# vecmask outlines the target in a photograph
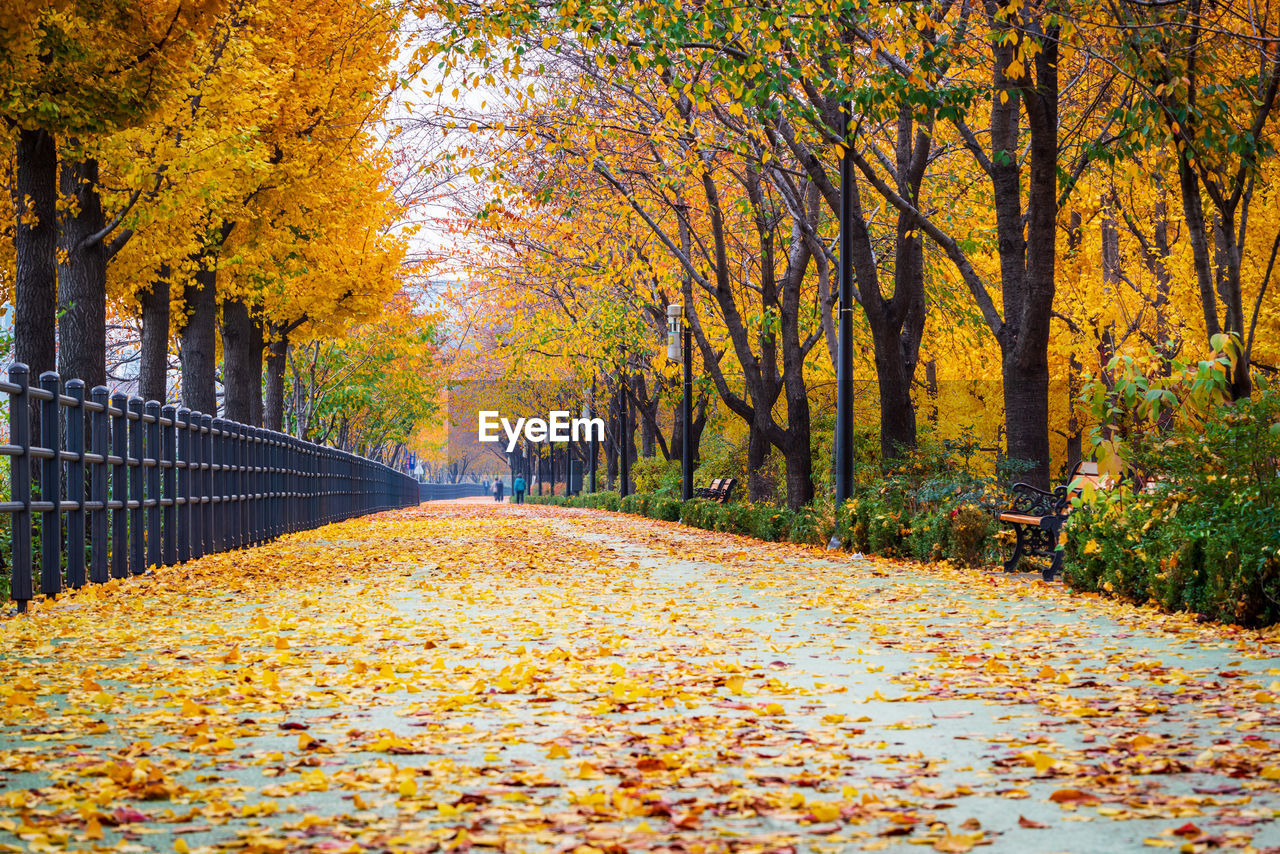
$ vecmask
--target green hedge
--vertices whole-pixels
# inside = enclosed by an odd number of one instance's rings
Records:
[[[621,511],[714,531],[749,536],[768,541],[824,546],[835,533],[852,549],[864,553],[932,560],[949,559],[964,565],[987,565],[1002,559],[993,512],[1007,505],[1008,498],[992,478],[972,475],[955,458],[966,450],[923,450],[886,473],[877,468],[861,471],[855,496],[837,513],[829,506],[813,505],[797,511],[773,505],[748,502],[719,503],[701,498],[684,503],[673,497],[679,481],[671,482],[673,466],[655,464],[646,469],[645,481],[656,488],[651,492],[641,491],[623,498],[612,492],[587,494],[577,497],[529,497],[531,503]]]
[[[529,497],[529,503],[556,506],[613,510],[714,531],[750,536],[769,541],[823,544],[828,540],[833,529],[832,521],[817,509],[808,507],[798,512],[769,505],[757,505],[747,502],[723,504],[704,499],[696,499],[686,502],[658,493],[636,493],[620,499],[616,492],[601,492],[568,498],[557,496]]]

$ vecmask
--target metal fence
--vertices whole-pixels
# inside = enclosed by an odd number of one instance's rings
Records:
[[[470,497],[492,496],[491,488],[483,484],[471,483],[448,484],[430,483],[419,483],[419,496],[421,501],[448,500]]]
[[[15,363],[0,388],[9,398],[10,439],[0,450],[10,461],[11,495],[0,511],[10,515],[12,530],[11,597],[22,611],[34,595],[33,531],[38,537],[39,588],[42,595],[144,573],[148,567],[174,564],[209,554],[257,545],[288,533],[379,511],[417,505],[419,488],[413,477],[351,453],[309,443],[287,435],[117,393],[95,386],[86,400],[83,381],[72,379],[60,391],[60,377],[51,371],[40,375],[38,387],[29,386],[28,367]]]

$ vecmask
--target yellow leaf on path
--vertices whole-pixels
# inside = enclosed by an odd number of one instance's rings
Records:
[[[569,757],[569,751],[565,746],[558,744],[552,744],[548,752],[547,757],[549,759],[563,759]]]
[[[570,775],[579,779],[602,779],[605,775],[596,767],[588,762],[582,762],[575,774]]]
[[[407,778],[400,781],[398,788],[399,794],[403,797],[410,797],[415,796],[418,792],[418,785],[416,779],[412,778]]]
[[[291,648],[287,639],[281,636],[277,636],[274,641],[274,647],[278,650],[287,650]]]
[[[86,824],[85,833],[86,839],[93,840],[100,840],[104,838],[104,835],[101,824],[96,815],[90,817]]]
[[[745,679],[740,675],[734,675],[725,680],[725,687],[731,692],[737,694],[743,693]]]
[[[183,717],[201,717],[209,715],[212,711],[208,708],[200,705],[189,698],[184,698],[181,713]]]
[[[184,838],[179,837],[174,843],[174,849],[177,854],[189,854],[190,848],[188,844]]]
[[[1043,774],[1050,770],[1058,761],[1056,758],[1044,753],[1040,751],[1026,753],[1020,754],[1020,757],[1029,764],[1034,766],[1037,775]]]
[[[946,831],[941,838],[934,842],[933,848],[937,851],[949,854],[962,854],[971,850],[983,837],[983,833],[967,834],[952,834]]]
[[[1263,779],[1270,780],[1280,780],[1280,766],[1267,766],[1261,771],[1259,776]]]
[[[36,701],[27,693],[20,691],[16,691],[6,696],[6,705],[13,706],[34,706]]]
[[[816,802],[811,805],[811,812],[815,820],[822,822],[830,822],[839,819],[841,815],[841,808],[838,803],[824,802]]]

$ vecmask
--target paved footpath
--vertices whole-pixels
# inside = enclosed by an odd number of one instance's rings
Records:
[[[897,850],[1049,852],[1280,850],[1280,637],[1217,626],[1069,594],[1059,586],[959,569],[837,556],[613,514],[472,503],[435,505],[334,525],[241,553],[220,555],[44,604],[28,617],[0,621],[0,850],[243,851],[771,852]]]

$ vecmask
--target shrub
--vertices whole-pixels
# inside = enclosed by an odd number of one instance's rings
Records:
[[[763,506],[754,511],[752,523],[751,534],[761,539],[772,541],[786,541],[793,514],[788,508],[782,507]]]
[[[1122,430],[1094,438],[1132,478],[1116,488],[1080,498],[1067,524],[1064,571],[1072,588],[1106,593],[1139,603],[1149,602],[1171,610],[1184,610],[1247,626],[1264,626],[1280,621],[1280,394],[1260,377],[1253,399],[1230,402],[1212,387],[1225,384],[1233,361],[1229,349],[1193,367],[1172,363],[1149,380],[1137,373],[1134,364],[1118,364],[1118,388],[1146,389],[1144,404],[1127,413]],[[1095,390],[1106,415],[1118,406],[1107,391]],[[1154,484],[1150,489],[1137,489],[1142,478]]]
[[[997,525],[993,515],[974,505],[966,505],[950,511],[950,529],[946,537],[948,541],[947,554],[951,559],[964,566],[978,566],[984,564]]]
[[[681,487],[681,464],[679,460],[667,460],[656,456],[654,457],[642,457],[634,462],[631,472],[636,494],[652,493],[679,496]]]
[[[818,545],[826,544],[833,526],[817,508],[811,507],[806,507],[793,513],[789,511],[790,518],[786,533],[786,537],[790,542],[803,544]]]
[[[707,530],[715,530],[716,512],[720,505],[705,499],[695,498],[683,504],[680,520],[683,524]]]
[[[660,520],[674,522],[679,521],[682,502],[676,499],[656,495],[649,508],[651,517]]]
[[[904,544],[906,551],[913,557],[922,561],[933,561],[940,560],[948,554],[951,546],[952,515],[953,511],[941,508],[920,513],[911,521],[911,531]]]

